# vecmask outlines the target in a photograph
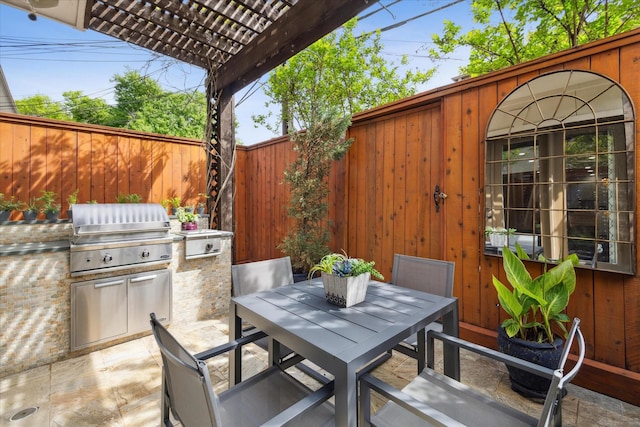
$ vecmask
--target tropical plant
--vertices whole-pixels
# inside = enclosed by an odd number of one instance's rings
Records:
[[[187,211],[184,207],[179,207],[176,212],[176,216],[179,222],[184,223],[190,223],[194,222],[199,218],[199,214]]]
[[[384,277],[374,267],[375,261],[365,261],[359,258],[351,258],[345,253],[331,253],[324,256],[318,263],[311,267],[308,274],[309,279],[317,272],[322,272],[342,277],[354,277],[368,272],[373,277],[383,281]]]
[[[509,337],[516,337],[530,341],[554,343],[553,325],[557,326],[566,336],[567,332],[564,324],[571,320],[563,311],[567,307],[571,294],[575,291],[576,281],[574,266],[578,264],[578,258],[576,254],[571,254],[561,262],[548,270],[548,260],[540,255],[539,260],[545,262],[544,273],[535,278],[531,277],[521,259],[529,260],[528,256],[516,242],[516,255],[506,245],[503,249],[503,264],[507,279],[512,289],[507,288],[499,279],[493,276],[493,284],[497,292],[501,307],[510,317],[504,320],[501,325]]]

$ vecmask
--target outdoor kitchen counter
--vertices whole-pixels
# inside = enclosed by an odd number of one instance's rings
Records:
[[[132,338],[128,337],[72,352],[70,346],[71,286],[79,281],[100,280],[109,277],[156,270],[171,271],[173,317],[172,324],[180,324],[227,315],[231,292],[231,249],[233,233],[222,231],[216,234],[220,239],[220,252],[214,256],[198,259],[185,259],[186,242],[185,236],[179,233],[181,224],[171,216],[171,241],[173,256],[168,264],[142,267],[133,266],[128,270],[84,276],[77,278],[70,276],[70,238],[73,232],[71,222],[67,220],[15,221],[5,221],[0,223],[0,307],[0,371],[0,378],[73,356],[107,347]],[[201,217],[198,228],[205,229],[207,219]]]
[[[0,245],[0,256],[21,255],[54,252],[69,251],[70,244],[68,239],[66,240],[60,240],[44,242],[34,242],[20,243],[4,244]]]

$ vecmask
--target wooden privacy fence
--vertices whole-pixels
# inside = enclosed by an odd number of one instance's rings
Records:
[[[183,204],[195,204],[202,199],[197,194],[206,192],[206,155],[199,142],[189,139],[150,134],[98,126],[43,119],[0,112],[0,192],[26,202],[41,195],[41,190],[54,191],[63,211],[67,209],[66,198],[78,188],[78,202],[83,203],[94,200],[100,203],[115,203],[118,195],[139,194],[143,201],[159,203],[164,199],[177,196],[181,197]],[[12,219],[17,219],[19,213],[14,213]]]

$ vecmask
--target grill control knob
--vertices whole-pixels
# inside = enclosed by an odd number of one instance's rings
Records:
[[[141,257],[144,258],[148,258],[150,256],[150,252],[147,250],[143,250],[142,254],[141,252]]]
[[[102,261],[106,264],[111,262],[113,259],[113,257],[109,254],[105,254]]]
[[[212,243],[208,243],[207,245],[206,243],[205,250],[206,252],[210,252],[213,248],[213,244]]]

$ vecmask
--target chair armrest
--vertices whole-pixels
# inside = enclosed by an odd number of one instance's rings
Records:
[[[425,403],[420,401],[367,373],[360,377],[361,385],[361,392],[368,393],[370,388],[409,412],[427,421],[436,425],[457,426],[464,426],[461,423]],[[370,411],[370,408],[360,408],[363,410]]]
[[[553,378],[554,370],[524,360],[468,341],[437,331],[429,330],[427,334],[427,365],[433,369],[434,353],[434,339],[439,339],[445,344],[452,345],[484,356],[518,368],[523,370],[549,379]]]
[[[270,427],[283,426],[302,417],[310,410],[320,405],[334,395],[334,381],[330,381],[324,385],[324,386],[297,402],[262,425],[264,427]]]
[[[194,354],[194,358],[201,360],[205,360],[222,354],[238,348],[250,343],[258,340],[267,336],[264,332],[259,331],[246,336],[242,337],[235,340],[196,354]]]

